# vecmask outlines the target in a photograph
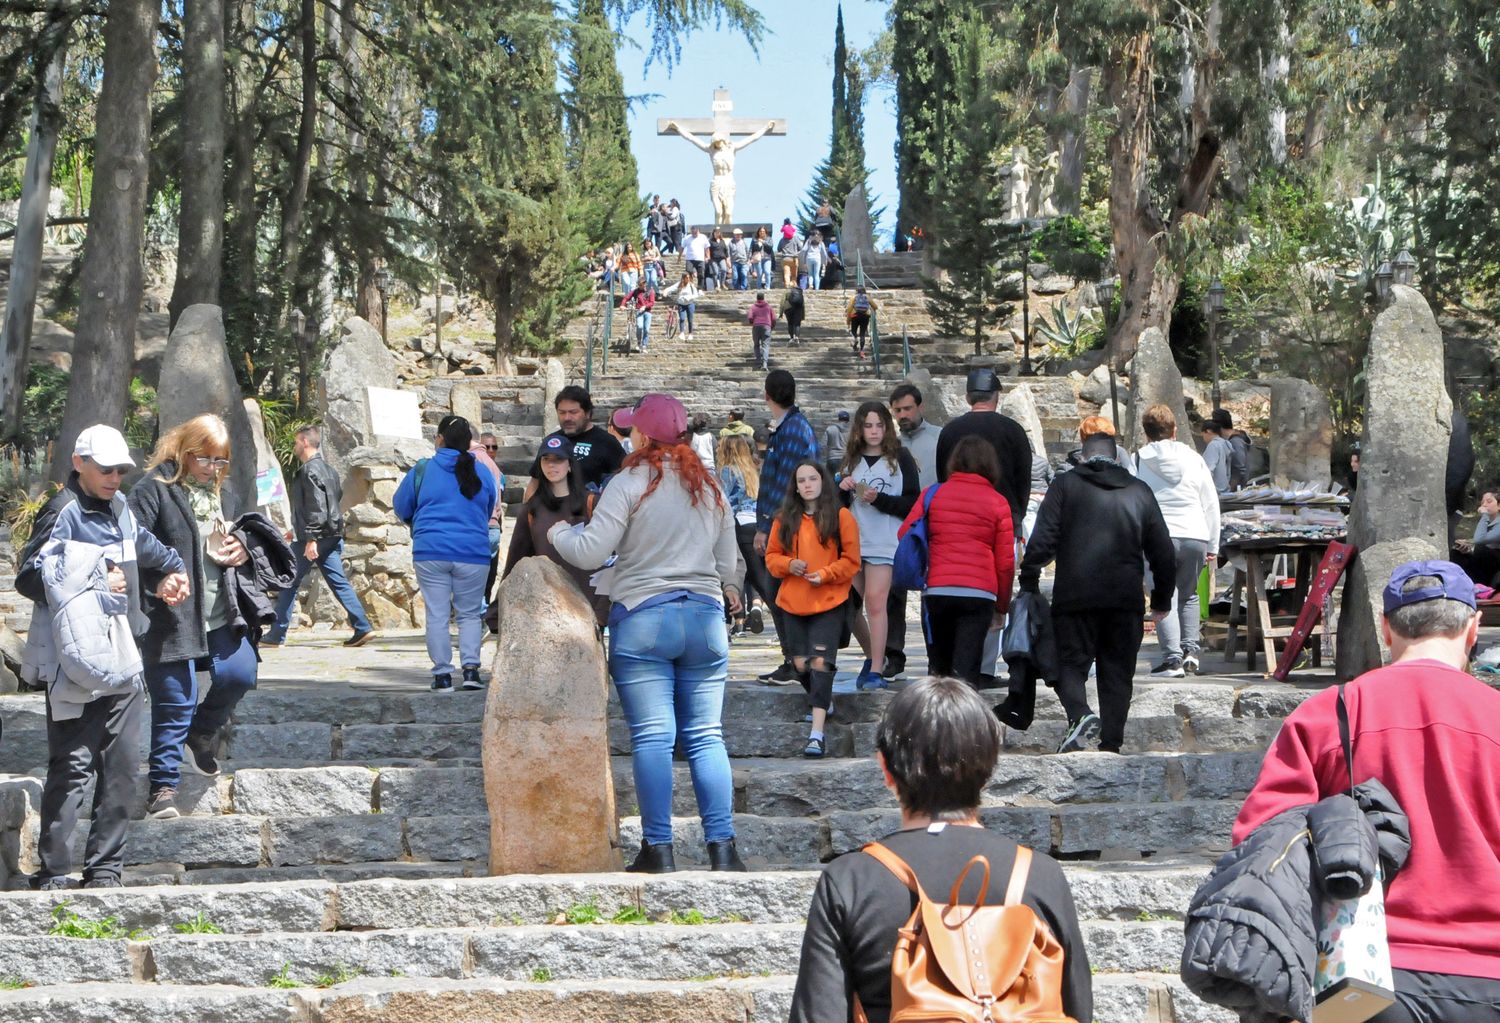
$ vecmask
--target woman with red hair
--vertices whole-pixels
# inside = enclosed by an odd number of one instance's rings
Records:
[[[612,555],[609,668],[631,733],[633,774],[641,813],[642,845],[630,871],[660,873],[675,871],[671,829],[674,745],[680,741],[688,760],[712,869],[745,870],[735,848],[732,814],[732,775],[722,735],[721,717],[728,658],[725,606],[735,615],[740,610],[734,515],[714,476],[684,439],[689,424],[683,404],[667,394],[648,394],[632,409],[616,413],[615,422],[629,431],[634,449],[602,494],[587,525],[556,524],[547,539],[566,562],[588,571],[602,567]]]

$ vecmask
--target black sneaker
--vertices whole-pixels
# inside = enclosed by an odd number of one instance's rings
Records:
[[[1157,678],[1183,678],[1186,674],[1181,657],[1168,656],[1161,662],[1150,669],[1150,676]]]
[[[440,693],[449,693],[453,692],[453,686],[451,674],[434,675],[430,687],[432,691]]]
[[[74,883],[70,877],[65,875],[47,878],[38,882],[35,890],[44,891],[56,891],[69,890],[75,887]]]
[[[769,685],[782,686],[799,685],[799,674],[793,665],[789,662],[783,662],[780,666],[770,672],[757,676],[760,681]]]
[[[85,889],[118,889],[124,887],[120,879],[110,875],[102,875],[102,876],[86,879],[81,886]]]
[[[356,632],[348,639],[343,644],[344,647],[349,648],[359,647],[364,645],[378,634],[375,629],[368,629],[362,632]]]
[[[1058,754],[1086,750],[1098,741],[1102,724],[1097,714],[1089,713],[1071,725],[1067,734],[1058,747]]]
[[[888,656],[880,674],[882,678],[888,682],[897,680],[903,675],[906,667],[904,659],[898,660],[894,660]]]
[[[164,786],[153,790],[150,794],[146,809],[147,816],[156,819],[169,819],[178,818],[180,814],[175,804],[175,798],[177,791],[174,787]]]
[[[184,746],[183,767],[190,772],[207,777],[215,777],[221,772],[214,752],[215,735],[211,733],[196,733],[190,732]]]
[[[479,671],[477,667],[470,666],[462,668],[462,682],[461,689],[467,691],[481,690],[484,685],[479,676]]]
[[[746,616],[746,626],[751,633],[758,635],[762,633],[764,629],[764,618],[762,610],[757,606],[750,609]]]
[[[803,752],[804,758],[820,759],[824,757],[824,739],[821,737],[810,737],[808,740]]]

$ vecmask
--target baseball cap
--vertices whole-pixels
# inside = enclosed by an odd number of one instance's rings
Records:
[[[998,376],[992,368],[978,368],[970,371],[966,381],[966,391],[986,393],[998,392],[1001,388]]]
[[[74,454],[86,458],[99,465],[107,467],[125,465],[135,466],[135,462],[131,456],[127,442],[119,431],[107,425],[99,424],[87,428],[80,433],[75,441]]]
[[[743,233],[742,229],[738,228],[734,228],[732,234],[738,235],[742,235]]]
[[[648,437],[659,442],[669,444],[677,443],[687,428],[687,415],[684,407],[675,397],[660,393],[651,393],[643,396],[633,409],[623,410],[616,414],[616,423],[623,429],[637,428]]]
[[[573,441],[559,431],[546,436],[539,447],[538,457],[550,457],[564,459],[571,458],[573,450]]]
[[[842,422],[846,422],[850,420],[851,416],[850,412],[846,410],[840,410],[837,415],[837,419]]]
[[[1473,582],[1459,566],[1447,560],[1425,560],[1405,563],[1394,570],[1383,594],[1383,611],[1388,615],[1400,608],[1435,599],[1450,599],[1463,603],[1471,608],[1477,608],[1477,600]],[[1408,592],[1402,591],[1411,578],[1434,577],[1439,581]]]

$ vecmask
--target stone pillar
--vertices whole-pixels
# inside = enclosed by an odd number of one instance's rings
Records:
[[[1288,378],[1272,380],[1269,439],[1270,471],[1272,478],[1309,482],[1324,486],[1330,484],[1333,432],[1333,424],[1326,397],[1317,387],[1301,379]]]
[[[1137,450],[1147,442],[1141,424],[1145,411],[1154,404],[1165,404],[1171,409],[1179,425],[1179,439],[1186,439],[1193,432],[1186,413],[1182,377],[1175,363],[1167,338],[1160,328],[1152,327],[1141,334],[1138,347],[1131,361],[1127,425],[1123,441],[1130,450]]]
[[[288,485],[279,462],[265,432],[263,417],[259,403],[254,398],[245,398],[242,403],[249,422],[256,455],[256,490],[259,510],[281,529],[286,530],[293,527]]]
[[[482,401],[479,389],[474,383],[458,382],[453,385],[450,392],[450,406],[452,413],[466,419],[473,429],[476,441],[483,428],[483,416]]]
[[[395,465],[358,465],[351,468],[344,494],[345,529],[344,568],[372,623],[379,629],[402,629],[422,626],[425,613],[412,561],[412,535],[409,527],[398,519],[393,508],[393,496],[403,474]]]
[[[558,431],[559,423],[554,404],[556,397],[566,384],[566,371],[562,363],[554,358],[547,358],[542,366],[543,386],[543,434]]]
[[[483,721],[483,766],[490,823],[491,849],[490,874],[619,871],[621,865],[608,739],[605,657],[589,602],[561,568],[546,558],[526,558],[498,590],[500,632]]]
[[[366,320],[351,316],[343,323],[343,334],[326,355],[319,375],[317,401],[322,420],[323,456],[343,477],[349,472],[349,454],[359,447],[377,445],[377,440],[370,429],[368,387],[397,388],[399,384],[396,361],[377,331]]]
[[[1338,636],[1337,667],[1339,676],[1348,679],[1382,664],[1389,654],[1380,641],[1381,593],[1393,568],[1405,560],[1442,557],[1448,548],[1444,482],[1453,408],[1445,387],[1442,337],[1430,308],[1417,290],[1397,284],[1388,307],[1379,315],[1372,331],[1366,377],[1367,394],[1359,485],[1349,519],[1349,539],[1360,550],[1344,589]]]
[[[1022,383],[1004,395],[998,407],[998,411],[1016,421],[1025,429],[1034,455],[1046,456],[1045,437],[1034,393],[1031,385]]]
[[[256,443],[244,405],[242,394],[227,348],[221,310],[217,305],[197,304],[184,309],[171,333],[163,360],[157,395],[159,428],[164,432],[200,414],[211,413],[220,416],[228,426],[232,451],[231,471],[225,482],[226,514],[234,516],[256,509]]]

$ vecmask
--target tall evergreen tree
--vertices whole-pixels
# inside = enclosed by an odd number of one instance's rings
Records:
[[[832,88],[831,131],[829,156],[816,168],[814,179],[800,211],[802,221],[809,225],[822,202],[829,202],[836,222],[840,220],[845,200],[857,185],[864,184],[868,198],[870,173],[866,164],[863,105],[864,93],[863,77],[857,60],[847,49],[841,3],[837,11]]]
[[[606,16],[604,0],[579,0],[575,22],[570,31],[570,61],[564,73],[567,86],[567,164],[577,202],[577,223],[589,244],[606,244],[639,236],[639,222],[646,212],[639,193],[637,164],[631,150],[623,79],[617,65],[614,36]]]
[[[986,70],[996,41],[982,15],[972,12],[957,22],[952,55],[956,104],[953,114],[968,128],[954,136],[950,157],[935,179],[936,197],[927,207],[930,220],[924,221],[941,240],[931,253],[940,276],[923,279],[929,311],[945,336],[972,338],[975,354],[981,354],[987,332],[1011,314],[1012,306],[1000,301],[1002,261],[1015,245],[1001,225],[1005,212],[1001,168],[996,156],[1001,140],[1001,117],[994,84]]]
[[[965,19],[953,17],[943,0],[895,0],[892,12],[892,69],[895,80],[898,136],[896,146],[897,177],[900,191],[897,224],[898,237],[920,225],[929,236],[934,234],[931,201],[936,193],[937,180],[959,138],[972,127],[955,118],[954,54],[958,27]]]

